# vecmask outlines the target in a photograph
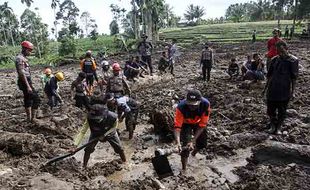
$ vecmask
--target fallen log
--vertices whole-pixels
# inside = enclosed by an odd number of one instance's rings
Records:
[[[254,148],[253,149],[253,160],[259,163],[266,163],[278,165],[294,163],[299,164],[305,165],[310,167],[310,146],[308,145],[303,145],[288,143],[284,143],[275,141],[271,141],[269,140],[264,143],[259,145]]]

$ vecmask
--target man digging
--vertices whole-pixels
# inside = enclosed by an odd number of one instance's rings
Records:
[[[187,92],[187,97],[179,103],[177,107],[174,121],[175,123],[174,132],[175,130],[175,138],[177,143],[177,147],[181,155],[182,169],[184,173],[186,170],[188,159],[190,152],[194,157],[198,151],[206,147],[207,139],[206,127],[208,122],[211,109],[210,108],[210,104],[208,100],[202,96],[200,91],[196,90],[191,90]],[[194,136],[192,139],[192,133]]]

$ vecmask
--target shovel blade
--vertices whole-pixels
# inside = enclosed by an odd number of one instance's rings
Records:
[[[166,155],[159,155],[161,156],[156,156],[153,158],[152,159],[152,163],[157,174],[161,179],[169,176],[173,176],[173,172],[171,168],[170,164]]]

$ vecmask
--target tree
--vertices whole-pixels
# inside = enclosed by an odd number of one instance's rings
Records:
[[[29,8],[33,2],[33,0],[21,0],[22,3],[25,3]]]
[[[40,16],[39,16],[34,12],[29,9],[25,9],[23,13],[20,18],[22,33],[22,38],[26,40],[26,39],[33,42],[38,51],[37,52],[39,57],[41,58],[42,54],[46,53],[46,44],[48,40],[48,33],[47,24],[42,23],[42,20]]]
[[[57,22],[56,15],[56,10],[57,6],[61,5],[60,4],[60,0],[52,0],[51,7],[53,9],[54,15],[55,20],[53,24],[54,24],[54,32],[53,32],[55,35],[55,39],[57,39],[58,29],[57,31],[57,26],[59,23]]]
[[[296,0],[296,4],[295,2],[297,8],[296,13],[297,11],[297,15],[299,19],[306,18],[310,18],[310,1],[308,0]]]
[[[59,12],[56,13],[56,20],[62,20],[63,27],[69,29],[67,30],[61,30],[64,31],[68,31],[68,34],[66,35],[77,35],[79,28],[76,20],[79,15],[79,10],[76,6],[74,2],[71,0],[65,0],[64,2],[60,4],[59,9],[60,9]]]
[[[240,3],[240,4],[238,3],[230,5],[226,11],[226,15],[225,13],[226,19],[231,20],[234,22],[239,22],[243,21],[244,17],[245,19],[246,12],[246,8],[244,4]]]
[[[84,25],[84,30],[86,35],[88,35],[88,28],[89,28],[91,24],[90,21],[91,17],[89,12],[86,11],[82,13],[80,18],[82,22]]]
[[[289,2],[289,0],[272,0],[273,3],[276,8],[277,12],[278,26],[280,29],[280,21],[282,17],[284,5],[285,7]]]
[[[0,5],[0,25],[2,29],[3,39],[4,37],[5,44],[8,44],[8,39],[9,37],[11,41],[10,44],[14,46],[15,46],[15,40],[13,39],[17,39],[19,35],[18,26],[18,21],[14,13],[12,8],[8,6],[8,2],[4,2],[4,4],[2,5]]]
[[[111,21],[109,28],[110,26],[110,34],[113,35],[120,33],[119,32],[119,26],[116,20],[112,20],[112,23]]]
[[[204,8],[197,5],[198,6],[194,6],[193,4],[190,4],[187,8],[186,12],[184,14],[185,19],[191,22],[196,22],[197,24],[197,21],[201,19],[205,14],[205,10]]]
[[[93,31],[97,29],[97,25],[95,21],[96,20],[92,18],[89,12],[86,11],[82,13],[80,18],[84,26],[85,35],[88,36],[89,36],[89,31]]]

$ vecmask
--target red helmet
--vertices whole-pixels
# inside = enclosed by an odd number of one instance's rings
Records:
[[[27,48],[27,49],[31,49],[32,50],[34,46],[33,45],[31,42],[27,41],[23,41],[21,44],[21,46]]]
[[[49,75],[52,73],[51,69],[50,68],[46,68],[44,71],[44,74]]]
[[[113,71],[120,71],[121,69],[119,64],[118,63],[114,63],[112,66]]]

